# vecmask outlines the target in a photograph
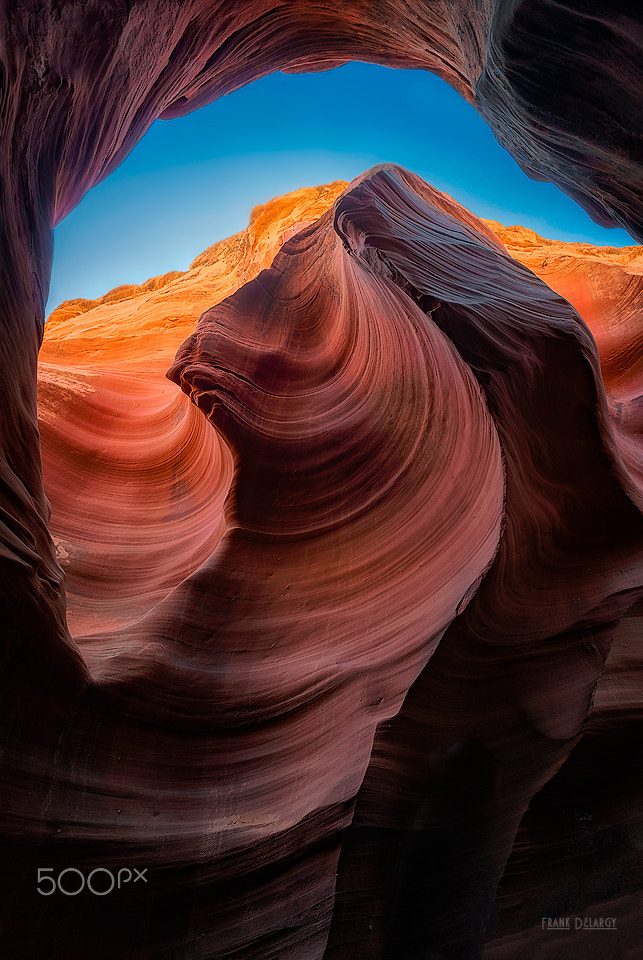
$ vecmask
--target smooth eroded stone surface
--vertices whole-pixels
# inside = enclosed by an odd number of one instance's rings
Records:
[[[506,475],[505,521],[498,555],[468,607],[454,620],[393,721],[380,725],[354,819],[343,848],[329,958],[347,958],[359,942],[369,957],[417,956],[421,950],[466,957],[477,955],[491,915],[494,896],[519,823],[534,792],[550,779],[565,758],[588,713],[618,619],[641,595],[641,516],[633,501],[641,495],[619,452],[609,420],[595,344],[569,305],[490,243],[476,245],[476,257],[470,256],[470,234],[460,226],[447,231],[435,209],[445,208],[413,176],[395,171],[369,178],[338,204],[338,229],[345,209],[347,243],[380,274],[394,278],[449,336],[482,385],[502,443]],[[412,182],[418,195],[434,201],[423,208],[404,189]],[[454,277],[445,265],[456,262],[469,266]]]
[[[232,459],[228,449],[196,409],[167,380],[164,374],[181,342],[192,332],[201,311],[227,296],[271,262],[278,248],[303,221],[315,221],[347,184],[339,183],[295,191],[254,210],[247,230],[212,247],[197,258],[188,271],[154,278],[141,286],[119,287],[97,301],[68,301],[55,310],[47,323],[39,364],[39,421],[46,492],[52,507],[50,527],[66,579],[67,621],[73,636],[123,625],[141,615],[210,556],[226,527],[222,507],[232,479]]]
[[[578,243],[562,243],[545,239],[522,227],[503,227],[499,224],[489,223],[513,256],[524,264],[573,305],[589,327],[597,345],[612,424],[617,445],[631,475],[640,486],[643,482],[643,462],[641,458],[643,421],[643,247],[607,248]]]
[[[635,752],[619,727],[636,696],[629,640],[638,630],[640,582],[640,398],[633,318],[619,293],[619,331],[597,317],[609,402],[594,342],[572,307],[505,253],[488,228],[409,174],[388,168],[357,181],[315,224],[295,233],[270,267],[272,239],[230,288],[212,278],[213,298],[177,316],[206,312],[171,371],[197,405],[193,410],[156,377],[171,333],[145,347],[142,327],[90,374],[74,343],[85,304],[60,317],[59,355],[44,360],[41,394],[45,464],[62,534],[50,539],[36,410],[36,371],[51,260],[53,225],[122,160],[157,116],[178,116],[275,70],[327,69],[351,58],[435,71],[470,99],[529,174],[554,180],[604,224],[619,224],[642,237],[640,4],[497,0],[258,2],[18,0],[0,11],[1,156],[0,170],[0,596],[5,804],[3,928],[7,954],[24,957],[255,958],[478,956],[516,833],[541,850],[547,802],[578,812],[565,767],[587,783],[591,825],[615,811],[627,827],[635,805],[625,763],[614,767],[627,799],[601,793],[590,775],[594,761]],[[149,881],[108,896],[36,893],[37,871],[117,869],[147,867]],[[552,870],[546,890],[556,910],[632,888],[565,884]],[[523,862],[520,838],[497,902],[518,903]],[[68,634],[61,560],[68,563],[81,645]],[[63,520],[67,491],[83,483],[90,495],[85,516]],[[157,510],[124,509],[148,480],[158,496]],[[84,522],[99,522],[104,552],[82,550]],[[498,957],[525,947],[500,917]],[[189,276],[152,284],[147,293],[171,300]],[[574,748],[597,690],[585,753]],[[540,808],[529,800],[546,784],[552,788]],[[122,321],[136,298],[117,296]]]
[[[95,948],[96,922],[104,935],[98,950],[157,957],[161,946],[212,956],[322,956],[331,919],[339,840],[368,764],[376,724],[395,713],[453,617],[466,605],[497,551],[502,522],[504,475],[500,442],[481,387],[452,344],[408,293],[345,247],[337,204],[309,226],[314,194],[303,226],[287,241],[271,266],[203,315],[196,332],[180,350],[172,374],[197,403],[173,425],[178,400],[165,399],[159,382],[135,377],[144,360],[153,372],[159,341],[144,332],[158,327],[159,297],[182,300],[182,292],[219,284],[230,243],[199,258],[193,271],[137,298],[105,304],[73,318],[65,307],[52,327],[43,364],[43,436],[53,452],[56,437],[55,378],[59,376],[66,417],[65,456],[50,464],[53,497],[61,504],[70,473],[64,460],[86,456],[97,494],[93,510],[105,512],[106,491],[131,465],[121,429],[132,435],[136,469],[157,495],[167,491],[173,455],[193,485],[174,508],[191,516],[210,483],[214,517],[222,485],[220,433],[231,452],[235,475],[225,510],[226,529],[211,557],[143,617],[117,630],[118,603],[104,605],[102,632],[78,639],[90,675],[56,711],[48,700],[46,737],[39,717],[27,714],[26,691],[16,693],[11,813],[17,834],[30,822],[12,873],[14,895],[38,920],[27,937],[17,913],[9,934],[34,953],[54,937],[61,952]],[[36,859],[87,870],[99,852],[105,867],[144,861],[157,885],[112,903],[106,931],[91,908],[63,927],[53,899],[44,903],[32,887]],[[145,541],[145,551],[105,516],[100,525],[122,553],[116,593],[132,611],[131,579],[141,591],[154,583],[137,571],[136,558],[156,567],[160,590],[191,526],[168,519],[164,557],[153,556],[169,498],[165,492],[156,512],[129,509],[130,523]],[[275,248],[301,222],[295,201],[286,230],[269,224],[263,236],[240,238],[238,250]],[[73,420],[83,393],[64,395],[64,377],[84,377],[91,432]],[[91,342],[98,312],[110,309],[116,320],[101,350]],[[77,595],[101,573],[76,563]],[[82,370],[82,324],[97,367]],[[191,442],[208,462],[204,474],[185,456]],[[182,422],[195,414],[206,432],[187,437]],[[112,337],[128,309],[133,319],[129,337]],[[475,218],[435,192],[434,198],[475,226]],[[257,273],[251,250],[237,270]],[[159,911],[168,916],[153,929],[145,918]],[[126,491],[117,489],[112,504],[116,515]],[[481,223],[485,243],[497,244]],[[239,895],[223,894],[232,882]],[[119,425],[119,411],[133,420]]]
[[[591,771],[636,715],[641,670],[627,650],[639,626],[642,527],[636,485],[615,440],[594,340],[572,307],[507,252],[513,231],[483,222],[412,174],[388,165],[345,184],[299,191],[254,210],[249,230],[202,253],[187,272],[111,293],[95,304],[70,301],[53,314],[41,360],[40,407],[45,473],[58,554],[69,575],[70,611],[85,678],[62,688],[52,676],[10,690],[5,942],[26,957],[106,957],[410,958],[418,953],[473,957],[482,950],[539,948],[536,913],[567,892],[564,878],[543,866],[567,838],[564,818],[550,837],[546,811],[558,806],[578,816],[571,784],[586,780],[598,837],[616,795],[599,796]],[[37,895],[37,868],[55,871],[147,867],[148,881],[106,897]],[[599,877],[628,874],[619,892],[633,896],[629,855],[613,843],[606,874],[598,863],[575,905],[596,904]],[[637,793],[624,761],[616,770],[623,843],[634,837]],[[532,798],[545,784],[552,798],[536,806]]]
[[[36,369],[51,262],[53,226],[98,182],[114,170],[157,117],[179,116],[276,70],[323,70],[355,58],[395,67],[428,69],[442,76],[475,105],[530,175],[552,178],[603,223],[622,225],[641,238],[641,75],[640,10],[637,3],[621,0],[606,11],[601,6],[573,3],[448,0],[423,5],[407,0],[302,2],[169,0],[98,0],[37,4],[31,0],[4,5],[0,17],[3,153],[0,162],[0,319],[2,323],[0,397],[0,484],[2,589],[0,603],[7,630],[8,656],[24,663],[35,631],[48,638],[40,641],[41,654],[62,683],[82,677],[83,667],[65,631],[62,573],[47,526],[36,418]]]

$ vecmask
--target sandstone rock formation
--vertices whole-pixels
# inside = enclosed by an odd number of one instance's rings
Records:
[[[601,678],[591,719],[604,734],[620,735],[636,712],[638,672],[628,658],[641,582],[641,523],[635,484],[615,441],[594,341],[572,308],[504,250],[529,257],[515,230],[485,224],[408,172],[387,166],[346,184],[298,191],[256,210],[247,231],[204,252],[187,272],[109,294],[95,305],[71,301],[53,313],[42,350],[40,377],[41,434],[54,537],[69,578],[70,610],[86,673],[57,703],[49,676],[36,713],[18,695],[11,730],[16,745],[9,798],[14,826],[6,939],[10,947],[37,958],[55,941],[58,956],[327,957],[410,957],[420,950],[473,958],[483,946],[490,914],[499,914],[486,951],[523,950],[534,918],[520,904],[527,889],[541,911],[565,884],[559,878],[540,890],[549,845],[531,798],[562,766],[581,731],[613,637],[618,657]],[[122,890],[120,898],[35,894],[36,868],[117,869],[146,866],[150,886]],[[620,799],[623,837],[631,837],[636,793],[629,788]],[[183,339],[170,375],[194,403],[163,377],[172,354]],[[596,316],[607,316],[607,305],[594,296]],[[593,264],[617,258],[593,249]],[[510,856],[519,823],[524,843]]]
[[[196,258],[189,271],[156,278],[139,287],[119,287],[98,301],[69,301],[54,311],[47,324],[39,362],[39,418],[45,486],[53,511],[50,525],[59,560],[66,575],[67,621],[74,636],[120,626],[140,616],[211,554],[225,528],[222,506],[232,480],[232,460],[228,449],[192,404],[164,376],[180,344],[192,333],[201,312],[223,299],[270,264],[282,242],[305,221],[316,220],[347,184],[339,183],[299,190],[256,209],[247,230],[212,247]]]
[[[642,237],[640,10],[627,0],[604,6],[546,0],[449,2],[206,3],[202,0],[35,3],[19,0],[0,11],[3,152],[0,162],[0,411],[0,611],[3,628],[3,945],[10,957],[256,958],[479,956],[495,899],[517,905],[527,856],[543,847],[543,811],[583,781],[592,799],[587,837],[598,815],[618,814],[620,843],[632,843],[633,784],[611,796],[590,774],[619,737],[621,786],[636,739],[621,727],[636,699],[630,642],[638,630],[641,548],[638,370],[630,308],[619,299],[619,330],[604,313],[605,377],[616,388],[608,405],[595,344],[571,306],[505,253],[492,230],[403,170],[383,169],[354,184],[315,223],[295,232],[268,269],[273,241],[265,242],[234,295],[203,263],[214,297],[171,371],[220,435],[157,380],[163,345],[145,341],[145,321],[89,374],[69,341],[80,305],[60,318],[56,365],[46,358],[41,393],[52,499],[87,483],[90,507],[53,542],[49,534],[36,413],[36,375],[55,223],[120,162],[156,117],[182,114],[273,70],[325,69],[350,58],[434,70],[470,99],[527,171],[556,181],[604,224],[620,224]],[[37,894],[40,868],[54,872],[146,868],[149,880],[108,895]],[[62,570],[57,558],[75,565],[78,638],[67,630]],[[158,508],[121,515],[149,473]],[[573,904],[632,893],[629,873],[615,891],[589,882]],[[101,520],[103,561],[82,545],[83,525]],[[499,957],[523,949],[500,917]],[[173,277],[150,292],[170,302],[189,277]],[[575,746],[596,692],[587,748]],[[52,470],[52,448],[64,440],[59,474]],[[124,320],[132,298],[115,303]],[[633,949],[629,926],[620,952]],[[594,857],[592,877],[606,876]]]
[[[641,320],[643,297],[643,251],[641,247],[615,248],[598,248],[587,244],[559,243],[541,238],[531,231],[518,227],[503,228],[500,224],[490,223],[514,258],[518,259],[573,305],[588,325],[596,341],[616,440],[622,455],[632,475],[643,483],[643,466],[640,440],[643,429],[643,325]]]
[[[0,173],[0,245],[3,251],[0,314],[7,333],[0,346],[2,370],[0,405],[5,412],[2,437],[2,541],[10,590],[2,602],[7,629],[19,648],[24,642],[24,615],[16,619],[16,604],[52,638],[52,661],[80,677],[78,657],[65,639],[61,574],[46,527],[47,507],[43,497],[35,408],[35,375],[51,259],[52,227],[94,185],[114,169],[157,116],[171,117],[187,112],[272,71],[325,69],[351,58],[435,71],[475,104],[502,142],[532,175],[552,178],[602,222],[621,224],[641,237],[641,97],[639,9],[628,0],[622,0],[597,13],[575,1],[562,5],[546,0],[417,3],[413,0],[299,2],[217,3],[189,0],[168,4],[163,0],[38,3],[22,0],[2,10],[3,158]]]

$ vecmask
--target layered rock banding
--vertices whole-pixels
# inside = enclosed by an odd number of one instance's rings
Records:
[[[640,247],[622,248],[598,248],[585,244],[548,241],[528,230],[518,227],[504,228],[500,224],[490,223],[512,254],[573,305],[588,325],[597,344],[615,439],[630,472],[640,484],[643,479],[640,438],[643,427],[643,411],[640,398],[643,394],[643,325],[641,321],[643,290],[643,252]]]
[[[542,816],[529,799],[549,780],[552,797],[569,796],[564,770],[580,771],[603,817],[618,809],[622,843],[633,842],[634,783],[624,800],[602,795],[587,773],[609,743],[632,744],[621,728],[638,706],[631,641],[640,634],[640,396],[634,312],[619,296],[621,330],[605,325],[603,371],[614,390],[606,401],[595,344],[571,307],[508,257],[492,231],[411,175],[389,168],[366,177],[288,242],[271,267],[211,311],[179,355],[172,373],[221,434],[160,381],[142,382],[143,371],[159,372],[163,349],[148,343],[140,363],[117,346],[92,376],[72,361],[44,370],[41,394],[53,500],[87,477],[81,468],[90,455],[95,468],[87,514],[54,542],[49,535],[36,414],[36,371],[51,258],[53,224],[120,162],[157,116],[175,117],[276,69],[323,69],[353,58],[436,71],[473,102],[527,171],[558,182],[602,223],[622,225],[641,238],[640,12],[626,1],[598,11],[576,3],[257,3],[11,3],[0,15],[3,149],[0,171],[0,364],[0,609],[3,627],[3,732],[6,795],[3,936],[8,954],[29,957],[302,957],[479,955],[514,838],[542,838]],[[114,898],[38,896],[37,868],[89,870],[146,866],[151,880]],[[135,510],[102,515],[116,484],[115,458],[134,496],[149,472],[159,501],[140,531]],[[76,564],[75,639],[67,631],[61,560]],[[520,842],[497,898],[516,905],[521,888]],[[82,527],[99,519],[108,548],[100,561],[82,546]],[[595,691],[588,750],[567,757],[582,730]],[[523,949],[503,921],[497,956]],[[580,908],[605,891],[598,885],[571,899]],[[61,438],[67,446],[56,476],[52,451]],[[170,300],[181,276],[157,286]],[[177,551],[164,550],[165,532],[172,531]],[[129,579],[113,569],[143,564]],[[625,876],[617,893],[627,898],[633,879]]]
[[[411,957],[418,949],[472,957],[482,949],[498,883],[530,798],[561,766],[582,729],[614,633],[621,656],[640,581],[641,523],[634,483],[614,438],[594,341],[570,305],[507,254],[497,232],[410,173],[388,166],[351,184],[298,192],[257,211],[248,232],[205,251],[189,272],[109,295],[102,304],[65,304],[52,318],[41,362],[41,431],[57,546],[70,574],[70,601],[86,677],[57,705],[49,689],[37,716],[18,695],[13,729],[17,749],[9,797],[15,831],[7,943],[37,957],[55,941],[59,955],[247,957]],[[147,866],[151,885],[115,899],[37,897],[33,880],[38,865],[89,871],[98,865],[114,871],[127,864]],[[77,508],[64,509],[74,468],[79,479],[93,478],[87,503],[102,538],[121,550],[119,577],[100,570],[105,547],[84,545]],[[169,372],[194,403],[161,378],[167,360],[211,301]],[[621,702],[615,714],[603,709],[598,722],[617,732],[633,712]],[[514,906],[523,884],[511,871],[500,894]],[[524,915],[518,929],[501,925],[499,949],[531,924]],[[115,525],[127,500],[134,537]],[[604,699],[614,702],[608,662]],[[132,484],[118,489],[119,463]]]
[[[625,0],[597,13],[575,2],[563,6],[546,1],[418,4],[409,0],[365,4],[358,0],[318,3],[207,3],[201,0],[87,3],[74,0],[45,7],[23,0],[2,11],[3,157],[0,173],[0,242],[3,249],[0,312],[6,333],[1,344],[3,429],[2,490],[4,564],[13,586],[2,603],[7,629],[21,647],[24,621],[16,617],[16,599],[51,638],[51,663],[79,678],[83,670],[65,638],[61,574],[46,527],[47,507],[43,496],[36,425],[35,376],[52,251],[52,228],[94,184],[109,175],[157,116],[179,116],[272,71],[326,69],[352,58],[437,72],[473,103],[531,175],[554,179],[603,223],[621,225],[642,236],[640,147],[641,115],[640,10]]]
[[[50,527],[66,579],[67,621],[74,636],[126,624],[144,613],[212,553],[225,527],[222,507],[232,479],[232,461],[228,450],[185,396],[167,381],[165,374],[179,345],[192,333],[201,312],[221,300],[270,264],[280,246],[304,219],[315,221],[347,184],[339,183],[296,191],[254,210],[249,229],[204,251],[186,272],[157,277],[140,287],[119,287],[98,301],[67,301],[48,320],[39,363],[39,418],[45,485],[52,508]]]

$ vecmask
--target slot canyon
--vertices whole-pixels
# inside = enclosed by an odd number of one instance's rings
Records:
[[[632,960],[640,955],[643,554],[643,255],[642,30],[638,4],[546,0],[310,0],[234,2],[147,0],[16,0],[0,13],[1,155],[0,600],[2,623],[2,956],[34,960],[510,960]],[[56,223],[118,166],[155,119],[181,116],[270,73],[326,70],[353,60],[434,71],[471,102],[528,175],[556,183],[601,224],[628,229],[634,245],[620,248],[549,240],[526,228],[481,219],[415,174],[393,163],[374,167],[352,181],[306,186],[254,208],[247,229],[206,249],[190,266],[92,299],[67,300],[44,322]],[[48,889],[65,871],[70,888],[93,873],[99,895]],[[583,918],[573,933],[545,920]]]

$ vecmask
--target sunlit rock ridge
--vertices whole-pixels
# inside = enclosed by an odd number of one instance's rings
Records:
[[[301,189],[253,210],[248,229],[211,247],[195,259],[189,270],[156,277],[143,284],[118,287],[96,301],[72,300],[60,305],[49,318],[39,360],[39,418],[47,495],[54,509],[50,525],[66,577],[67,617],[74,636],[134,620],[211,553],[225,527],[223,504],[231,483],[232,461],[228,450],[184,396],[171,387],[164,375],[177,349],[193,331],[201,312],[228,296],[270,264],[284,241],[325,212],[349,184],[341,181],[321,187]],[[486,221],[514,259],[521,261],[576,307],[598,341],[602,375],[613,412],[612,428],[634,475],[641,476],[639,436],[642,426],[637,400],[643,394],[641,301],[643,286],[643,251],[640,247],[608,248],[546,240],[528,229]],[[185,484],[176,485],[176,469],[184,473]],[[175,570],[162,577],[164,563]],[[201,513],[195,497],[202,488]],[[81,469],[84,483],[73,482]],[[138,509],[132,524],[131,508]]]
[[[641,381],[634,316],[641,303],[641,251],[551,242],[521,228],[485,223],[411,173],[388,165],[353,181],[299,190],[254,210],[247,230],[208,249],[186,270],[113,291],[97,301],[68,301],[51,314],[39,359],[39,420],[52,534],[67,581],[69,624],[84,662],[61,704],[49,691],[38,715],[17,710],[12,788],[16,858],[12,869],[14,914],[7,938],[35,958],[54,938],[61,956],[201,957],[404,958],[418,955],[511,957],[536,948],[554,960],[561,942],[539,922],[556,899],[586,913],[604,909],[603,888],[622,920],[614,944],[634,943],[637,790],[629,769],[640,715],[640,662],[631,647],[641,625],[640,405]],[[145,864],[151,885],[113,900],[38,898],[32,880],[43,856],[55,870]],[[562,874],[549,868],[563,842],[570,864]],[[568,825],[585,811],[583,846]],[[533,797],[552,795],[546,817]],[[586,784],[581,804],[568,782]],[[577,955],[587,956],[587,938],[580,935]],[[613,792],[598,788],[609,772]]]
[[[155,278],[140,286],[119,287],[97,301],[76,300],[63,303],[48,319],[39,364],[39,418],[46,491],[53,508],[51,529],[66,579],[68,624],[75,635],[129,622],[147,610],[211,554],[225,528],[223,505],[233,476],[230,451],[186,397],[164,376],[182,342],[192,333],[200,314],[269,266],[283,241],[305,221],[317,220],[347,184],[339,183],[300,190],[255,209],[248,229],[205,250],[185,273],[177,272]]]

